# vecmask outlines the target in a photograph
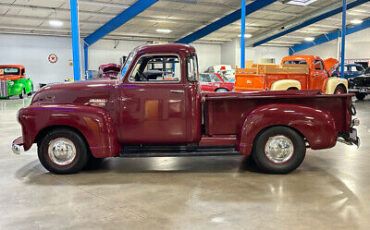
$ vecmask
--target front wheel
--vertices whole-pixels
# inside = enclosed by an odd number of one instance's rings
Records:
[[[305,142],[302,136],[294,130],[287,127],[281,126],[275,126],[267,129],[263,131],[257,137],[254,144],[253,151],[252,155],[253,159],[258,167],[265,172],[269,173],[273,173],[282,174],[288,173],[296,169],[303,161],[305,156],[306,150]]]
[[[220,88],[215,91],[216,92],[229,92],[229,90],[222,88]]]
[[[81,170],[86,164],[88,160],[88,151],[86,143],[80,135],[73,131],[65,128],[61,128],[52,131],[43,137],[38,144],[38,156],[41,163],[48,171],[58,174],[66,174],[75,173]]]
[[[27,97],[27,95],[25,91],[25,90],[24,88],[21,92],[21,94],[19,96],[20,99],[23,99]]]
[[[337,86],[334,92],[334,94],[343,94],[347,93],[347,91],[345,87],[341,85],[340,85],[338,86]]]
[[[359,100],[364,100],[364,99],[366,96],[366,94],[362,93],[356,93],[356,98]]]

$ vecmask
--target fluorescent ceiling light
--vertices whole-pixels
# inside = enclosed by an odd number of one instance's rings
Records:
[[[306,6],[312,3],[318,1],[316,0],[290,0],[292,1],[288,1],[287,4],[296,5],[302,6]]]
[[[252,34],[245,34],[244,37],[247,38],[251,38],[252,36]],[[238,36],[239,37],[241,37],[240,33]]]
[[[350,21],[352,22],[350,23],[355,24],[360,24],[364,21],[363,20],[355,19]]]
[[[306,36],[305,41],[313,41],[316,40],[312,37],[307,37]]]
[[[170,33],[173,31],[169,29],[156,29],[156,32],[161,33],[167,33],[165,34]]]
[[[59,27],[63,26],[63,22],[59,20],[49,20],[49,25],[53,26],[54,27]]]

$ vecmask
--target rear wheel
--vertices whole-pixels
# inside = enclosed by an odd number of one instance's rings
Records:
[[[215,91],[216,92],[228,92],[229,90],[222,88],[220,88]]]
[[[52,131],[43,137],[38,144],[38,156],[41,163],[45,168],[51,172],[58,174],[66,174],[75,173],[81,170],[86,164],[88,160],[88,150],[85,142],[81,136],[75,132],[69,129],[61,128]]]
[[[347,93],[347,91],[345,87],[341,85],[340,85],[338,86],[337,86],[334,92],[334,94],[343,94]]]
[[[364,99],[366,96],[366,94],[362,93],[356,93],[356,98],[359,100],[364,100]]]
[[[306,150],[305,142],[302,136],[292,129],[287,127],[279,126],[269,128],[263,131],[257,137],[254,144],[253,151],[252,155],[253,159],[259,168],[265,172],[270,173],[276,173],[281,174],[288,173],[296,169],[303,161],[305,156]]]

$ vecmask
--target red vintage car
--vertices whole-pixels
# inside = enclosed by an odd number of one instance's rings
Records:
[[[121,69],[121,65],[120,65],[113,63],[108,63],[110,64],[101,65],[99,66],[98,75],[99,73],[99,78],[106,78],[117,79]]]
[[[224,92],[233,91],[234,85],[234,83],[228,81],[227,77],[223,77],[219,74],[215,73],[201,73],[200,76],[200,83],[201,89],[202,91],[219,92]]]
[[[22,127],[22,136],[13,142],[13,151],[18,152],[22,144],[25,151],[30,149],[33,143],[37,143],[39,160],[44,167],[53,173],[76,173],[88,165],[108,157],[197,156],[233,155],[238,154],[251,157],[258,167],[265,172],[274,173],[287,173],[297,168],[302,162],[306,153],[306,148],[317,149],[331,148],[336,145],[338,138],[348,144],[358,144],[359,140],[355,127],[360,121],[351,118],[355,113],[350,94],[330,95],[323,94],[318,90],[304,91],[266,91],[252,92],[200,93],[197,57],[194,47],[180,44],[166,44],[162,45],[147,45],[136,48],[130,55],[132,59],[123,78],[50,85],[41,89],[34,95],[30,106],[20,109],[17,117]],[[157,70],[161,66],[166,70],[166,60],[172,60],[171,73]],[[165,79],[170,74],[171,80]]]

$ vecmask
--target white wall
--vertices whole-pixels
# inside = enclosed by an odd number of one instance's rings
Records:
[[[70,39],[58,37],[34,36],[8,35],[0,34],[0,48],[1,52],[0,59],[0,64],[20,64],[25,66],[26,70],[26,75],[32,78],[36,87],[38,87],[38,83],[43,82],[56,82],[63,81],[65,78],[72,77],[73,68],[68,64],[68,60],[72,60],[71,44]],[[57,63],[52,64],[48,61],[48,57],[51,53],[55,53],[57,55],[58,59]]]
[[[370,28],[363,30],[346,36],[346,59],[370,59]],[[334,40],[299,52],[296,54],[303,54],[320,56],[320,57],[325,59],[330,57],[334,58],[338,58],[337,55],[338,40]]]
[[[73,77],[73,68],[69,65],[69,61],[72,60],[71,38],[66,37],[36,36],[28,35],[14,35],[0,34],[0,48],[1,52],[0,59],[0,64],[21,64],[25,66],[27,75],[32,78],[36,87],[38,87],[39,83],[62,82],[64,79]],[[126,55],[137,46],[145,44],[143,41],[120,41],[115,49],[115,41],[109,40],[101,40],[89,47],[89,69],[98,69],[99,65],[110,63],[120,63],[120,57]],[[196,43],[192,45],[196,48],[198,54],[200,71],[203,71],[210,66],[221,64],[221,45],[209,44],[198,44]],[[57,63],[53,64],[49,63],[48,58],[50,53],[55,53],[58,57]],[[83,58],[80,59],[83,63]]]
[[[245,53],[246,51],[246,61],[252,61],[257,64],[261,58],[274,58],[276,64],[280,64],[282,58],[289,55],[289,49],[286,47],[277,47],[260,46],[256,47],[247,47]],[[232,66],[240,66],[240,39],[235,39],[225,43],[221,46],[222,54],[222,64],[228,64]]]

